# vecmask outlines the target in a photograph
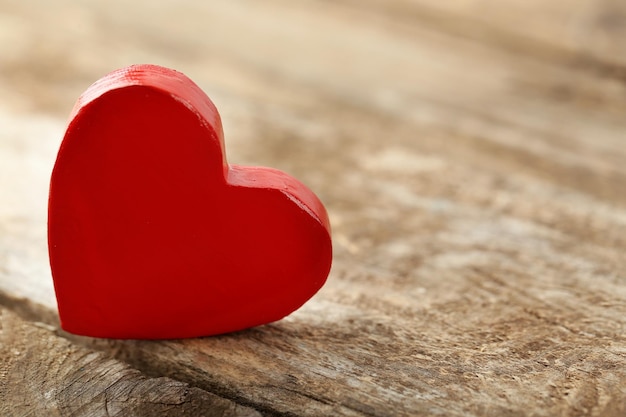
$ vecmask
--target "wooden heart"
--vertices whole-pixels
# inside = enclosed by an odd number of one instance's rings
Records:
[[[48,236],[50,260],[62,327],[69,332],[96,337],[161,339],[203,336],[234,331],[279,320],[299,308],[322,287],[329,273],[332,257],[329,220],[323,204],[306,186],[281,171],[268,168],[228,165],[225,155],[221,122],[215,106],[196,84],[179,72],[152,65],[136,65],[112,73],[90,86],[75,106],[52,173],[49,202]]]

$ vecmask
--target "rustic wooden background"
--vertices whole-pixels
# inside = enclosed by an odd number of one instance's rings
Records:
[[[176,1],[0,0],[0,413],[4,416],[48,415],[97,416],[133,415],[276,416],[626,416],[626,3],[622,0],[352,0]],[[46,250],[46,201],[49,176],[67,116],[76,98],[89,84],[116,67],[145,62],[173,67],[189,75],[210,95],[222,113],[230,162],[273,166],[296,175],[318,193],[329,209],[334,235],[334,265],[326,287],[302,309],[280,322],[226,336],[165,342],[99,340],[75,337],[59,330]]]

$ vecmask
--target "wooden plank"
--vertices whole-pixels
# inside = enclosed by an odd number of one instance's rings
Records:
[[[563,25],[567,2],[554,2],[532,41],[523,40],[514,23],[542,10],[536,2],[513,2],[515,14],[500,6],[495,29],[480,22],[480,2],[466,2],[467,9],[423,2],[454,23],[440,28],[417,17],[411,25],[396,24],[396,14],[372,13],[373,1],[363,10],[332,2],[163,2],[159,10],[118,2],[73,4],[59,0],[54,9],[11,3],[3,18],[13,26],[0,24],[0,36],[15,36],[14,48],[1,58],[0,89],[12,107],[0,113],[0,190],[10,204],[0,204],[0,288],[11,299],[24,298],[40,304],[16,303],[36,317],[54,325],[54,302],[45,248],[45,197],[49,172],[63,127],[61,120],[37,115],[36,110],[64,114],[87,83],[112,68],[140,59],[175,66],[196,79],[213,96],[224,116],[229,159],[238,162],[272,165],[296,174],[319,193],[329,208],[335,239],[335,265],[326,288],[299,312],[273,325],[221,337],[157,343],[70,338],[73,342],[109,352],[151,375],[167,375],[268,413],[308,415],[505,415],[509,414],[622,416],[626,411],[626,241],[625,94],[621,77],[569,64],[571,57],[590,49],[545,41]],[[66,31],[47,31],[47,21],[63,22],[78,18],[89,23]],[[45,51],[21,46],[40,41],[46,36]],[[602,55],[596,65],[618,65]],[[61,65],[42,72],[41,61]],[[384,2],[402,11],[406,2]],[[528,45],[544,45],[537,54]]]
[[[55,335],[55,329],[47,325],[28,322],[4,308],[0,308],[0,355],[3,359],[0,365],[0,413],[4,416],[30,416],[35,415],[58,416],[168,416],[193,415],[243,417],[261,416],[257,412],[194,387],[168,378],[150,378],[118,361],[108,358],[104,354],[75,346],[68,341]]]

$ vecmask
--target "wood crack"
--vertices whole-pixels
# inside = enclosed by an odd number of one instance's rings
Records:
[[[0,399],[12,399],[0,405],[0,414],[8,416],[49,415],[54,417],[58,415],[95,416],[103,414],[111,417],[126,415],[144,416],[160,415],[173,417],[187,413],[201,413],[208,416],[237,417],[259,417],[258,412],[187,384],[164,377],[149,378],[128,366],[106,356],[104,352],[95,352],[88,349],[87,343],[80,347],[71,344],[68,339],[61,337],[63,333],[31,325],[15,312],[7,309],[5,302],[14,307],[21,302],[2,294],[0,306],[0,321],[2,328],[0,335],[0,355],[5,359],[0,375]],[[39,306],[34,306],[26,300],[17,310],[29,318],[38,315]],[[34,355],[40,355],[34,360]]]

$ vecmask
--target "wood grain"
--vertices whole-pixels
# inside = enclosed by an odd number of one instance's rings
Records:
[[[58,416],[168,416],[197,415],[223,417],[246,417],[261,416],[257,412],[183,383],[167,378],[149,378],[123,364],[100,353],[73,345],[66,340],[55,335],[55,329],[42,323],[27,322],[5,308],[0,308],[0,354],[3,359],[0,365],[0,413],[4,416],[31,416],[35,415]]]
[[[159,8],[147,2],[56,2],[54,7],[1,0],[0,41],[8,47],[0,59],[0,194],[6,203],[0,205],[0,298],[27,317],[56,325],[45,242],[45,214],[48,177],[63,130],[63,119],[85,86],[111,69],[140,61],[173,66],[196,80],[212,97],[223,115],[229,161],[274,166],[296,175],[318,193],[329,209],[334,234],[335,262],[327,286],[297,313],[275,324],[220,337],[160,342],[91,340],[63,334],[73,345],[115,356],[153,377],[168,376],[272,415],[411,416],[441,414],[457,416],[623,416],[626,412],[626,86],[622,1],[604,0],[434,2],[430,0],[363,1],[159,2]]]

